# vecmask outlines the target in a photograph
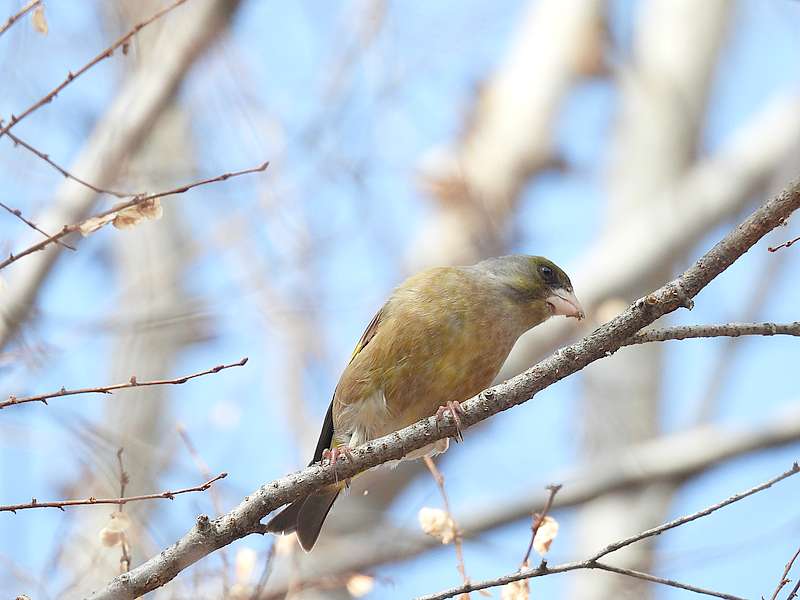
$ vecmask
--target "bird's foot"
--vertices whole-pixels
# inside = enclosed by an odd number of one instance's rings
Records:
[[[338,483],[338,473],[336,469],[336,464],[340,457],[344,458],[348,461],[352,462],[354,459],[352,452],[349,446],[336,446],[331,449],[324,449],[322,456],[323,461],[327,461],[327,463],[334,466],[334,474],[336,478],[336,482]],[[349,478],[344,484],[349,485]]]
[[[456,441],[463,441],[462,426],[461,418],[459,418],[465,414],[458,401],[448,401],[446,405],[438,407],[436,414],[437,428],[447,412],[451,414],[456,427],[456,433],[455,437]]]

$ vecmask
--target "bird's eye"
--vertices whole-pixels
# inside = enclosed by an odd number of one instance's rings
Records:
[[[545,281],[549,282],[553,282],[555,279],[555,275],[553,269],[546,265],[542,265],[540,268],[540,272],[545,280]]]

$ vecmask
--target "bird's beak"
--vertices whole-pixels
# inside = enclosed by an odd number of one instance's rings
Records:
[[[551,315],[563,315],[567,317],[573,317],[579,320],[584,318],[585,314],[581,305],[574,293],[563,288],[552,290],[551,294],[545,300],[551,310]]]

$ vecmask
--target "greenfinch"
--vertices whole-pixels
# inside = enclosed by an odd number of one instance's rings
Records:
[[[581,319],[584,315],[567,274],[548,259],[538,256],[512,255],[488,259],[471,266],[431,268],[409,278],[397,287],[369,324],[357,344],[333,394],[311,464],[326,459],[335,464],[338,457],[356,446],[398,430],[424,418],[450,411],[459,427],[459,403],[475,395],[491,384],[518,338],[525,332],[556,314]],[[296,532],[303,550],[311,551],[328,513],[345,483],[340,482],[290,504],[268,522],[267,530],[276,533]],[[447,449],[449,441],[445,439],[407,455],[406,459],[436,454]]]

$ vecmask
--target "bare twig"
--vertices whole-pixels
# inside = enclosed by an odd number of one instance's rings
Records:
[[[775,252],[782,248],[787,248],[791,246],[796,242],[800,241],[800,235],[798,237],[790,240],[779,245],[775,247],[768,247],[768,252]]]
[[[442,600],[453,597],[467,589],[473,591],[502,586],[523,579],[528,579],[583,569],[596,569],[612,572],[631,577],[665,585],[727,600],[746,600],[745,598],[691,585],[671,579],[663,578],[638,571],[616,567],[606,563],[586,561],[564,563],[550,568],[544,560],[540,565],[535,568],[518,573],[484,581],[479,584],[473,584],[467,588],[456,588],[429,595],[418,597],[417,600]]]
[[[211,477],[211,471],[208,465],[197,450],[186,429],[182,424],[177,424],[176,430],[187,449],[202,477],[209,480]],[[223,591],[226,598],[229,587],[228,575],[230,568],[230,562],[226,548],[220,549],[220,556],[223,567],[222,576]],[[222,503],[217,488],[212,487],[210,490],[210,495],[216,518],[222,514]],[[274,552],[273,548],[270,553]]]
[[[31,10],[40,4],[42,0],[29,0],[18,12],[10,16],[3,25],[0,26],[0,36],[6,32],[15,22],[21,18]]]
[[[99,505],[113,505],[122,506],[131,502],[158,499],[166,499],[173,500],[175,496],[193,492],[202,492],[208,490],[217,481],[226,477],[227,473],[223,472],[210,479],[201,485],[158,493],[134,496],[111,498],[96,498],[92,497],[81,499],[62,500],[41,502],[34,498],[28,503],[5,505],[0,505],[0,512],[15,512],[20,510],[44,508],[57,508],[63,511],[65,507]]]
[[[788,575],[795,561],[800,554],[800,546],[786,565],[781,577],[770,599],[771,600],[776,600],[780,592],[784,586],[790,582]],[[800,578],[797,579],[800,581]]]
[[[692,585],[672,579],[664,578],[631,569],[621,568],[604,563],[596,562],[593,566],[589,567],[615,573],[642,580],[667,586],[694,592],[698,594],[721,598],[727,600],[748,600],[742,597]]]
[[[682,307],[692,307],[692,298],[729,267],[743,254],[800,207],[800,181],[795,181],[785,190],[754,211],[745,221],[727,235],[679,277],[634,303],[625,311],[584,338],[563,348],[518,376],[485,391],[461,404],[463,409],[460,419],[463,427],[469,427],[498,413],[528,401],[543,389],[575,373],[619,348],[626,339],[659,318]],[[304,496],[341,478],[349,478],[379,464],[398,459],[412,451],[457,433],[453,418],[439,419],[430,417],[384,437],[373,440],[352,450],[353,460],[335,466],[316,464],[262,486],[231,511],[212,523],[207,517],[198,519],[194,527],[179,540],[122,577],[117,577],[91,597],[95,600],[131,600],[168,583],[185,568],[218,549],[248,535],[266,531],[261,519],[278,507]]]
[[[711,369],[707,369],[708,374],[706,387],[699,396],[696,407],[691,418],[695,423],[700,424],[709,422],[718,408],[724,386],[736,363],[735,358],[741,350],[741,345],[737,344],[737,338],[729,337],[722,342],[720,350],[714,360],[715,364]],[[771,291],[775,283],[781,277],[781,272],[787,261],[788,255],[782,254],[768,261],[764,269],[759,270],[757,280],[751,285],[751,289],[739,315],[739,322],[753,322],[762,314],[768,300],[772,296]]]
[[[124,530],[120,532],[120,544],[121,548],[120,565],[120,573],[124,573],[130,570],[131,557],[130,556],[126,532]],[[119,496],[122,500],[125,496],[125,489],[130,480],[127,472],[125,471],[122,457],[124,450],[121,446],[116,453],[118,462],[119,472],[120,491]],[[119,503],[118,507],[120,513],[124,512],[124,503]]]
[[[674,580],[660,578],[652,575],[627,569],[623,569],[599,562],[599,559],[619,549],[708,515],[722,508],[766,489],[779,482],[800,472],[800,465],[794,463],[790,469],[757,486],[736,494],[723,501],[691,514],[673,520],[656,527],[610,544],[586,560],[549,567],[545,561],[536,568],[524,570],[517,573],[460,587],[421,597],[417,600],[442,600],[464,593],[503,585],[515,581],[580,569],[601,569],[653,582],[689,590],[698,593],[733,600],[743,600],[736,596],[688,585]]]
[[[721,502],[717,503],[697,512],[673,520],[656,527],[608,545],[589,559],[593,561],[602,557],[623,547],[639,541],[662,533],[669,530],[710,514],[724,507],[764,490],[781,481],[800,472],[800,465],[794,463],[790,469],[761,484],[740,493],[734,495]]]
[[[277,545],[274,540],[267,553],[262,570],[257,583],[254,587],[250,595],[249,600],[267,600],[264,596],[264,589],[266,586],[273,569],[274,558],[275,558],[277,547]]]
[[[423,457],[426,466],[435,480],[441,496],[447,516],[453,522],[453,544],[455,549],[457,565],[457,569],[465,585],[469,584],[470,580],[466,572],[463,554],[463,538],[462,533],[458,525],[453,516],[450,505],[444,482],[444,477],[439,470],[431,457],[427,455]],[[466,593],[465,598],[470,597]]]
[[[525,554],[520,566],[520,570],[528,567],[531,552],[533,548],[536,535],[545,518],[552,507],[556,494],[562,489],[562,484],[550,484],[547,488],[549,495],[541,513],[533,513],[531,527],[531,537]]]
[[[798,597],[798,592],[800,592],[800,578],[798,578],[798,579],[787,598],[787,600],[793,600],[793,599]]]
[[[70,179],[99,194],[105,194],[121,198],[125,198],[137,195],[136,194],[107,189],[96,186],[76,176],[52,160],[48,154],[41,151],[11,132],[5,134],[13,141],[15,146],[20,146],[32,153],[47,163],[56,170],[64,177]],[[0,126],[2,126],[2,120],[0,120]]]
[[[36,224],[24,217],[19,209],[12,208],[0,201],[0,207],[1,207],[16,217],[24,223],[47,238],[49,238],[51,235],[39,228]],[[58,244],[68,249],[75,251],[74,247],[61,241],[57,241]]]
[[[128,201],[116,205],[89,218],[99,219],[125,209],[167,196],[181,194],[197,187],[223,181],[230,178],[263,171],[269,166],[268,161],[256,167],[233,172],[229,172],[215,177],[202,180],[166,191],[135,197]],[[57,233],[36,244],[34,244],[15,255],[13,254],[0,263],[1,270],[10,264],[29,254],[43,249],[67,235],[79,231],[81,226],[86,220],[70,225],[66,225]]]
[[[73,161],[70,170],[99,185],[107,185],[117,179],[127,160],[150,137],[158,119],[167,109],[190,69],[210,47],[241,5],[241,0],[220,0],[213,2],[195,2],[180,15],[180,27],[173,27],[166,39],[161,39],[154,53],[146,53],[144,68],[131,71],[101,119],[95,125],[85,144]],[[18,269],[10,275],[3,297],[0,324],[0,348],[8,344],[32,314],[38,298],[60,255],[56,245],[50,251],[31,256],[25,269]],[[44,211],[33,220],[45,231],[58,231],[67,223],[74,223],[86,218],[92,211],[98,195],[70,180],[64,180],[55,192],[52,200]]]
[[[623,343],[624,346],[661,341],[717,337],[733,337],[757,335],[766,336],[782,335],[795,336],[800,336],[800,322],[780,324],[766,322],[764,323],[731,323],[716,325],[691,325],[670,327],[659,329],[648,330],[637,333]]]
[[[117,390],[138,387],[162,385],[178,385],[183,384],[192,379],[219,372],[226,369],[243,366],[247,363],[248,358],[246,357],[235,363],[218,365],[209,369],[188,375],[172,379],[162,380],[139,381],[133,375],[128,382],[106,386],[68,390],[64,388],[58,391],[33,396],[18,398],[12,395],[8,399],[0,403],[0,409],[19,404],[34,402],[42,402],[47,405],[47,399],[66,396],[91,393],[109,394]]]
[[[48,93],[18,115],[11,114],[8,125],[0,129],[0,137],[4,136],[15,125],[35,111],[53,100],[66,86],[103,60],[112,56],[115,50],[127,44],[131,38],[144,28],[187,1],[188,0],[175,0],[173,3],[161,9],[145,20],[138,23],[129,31],[75,72],[69,71],[66,78]]]

